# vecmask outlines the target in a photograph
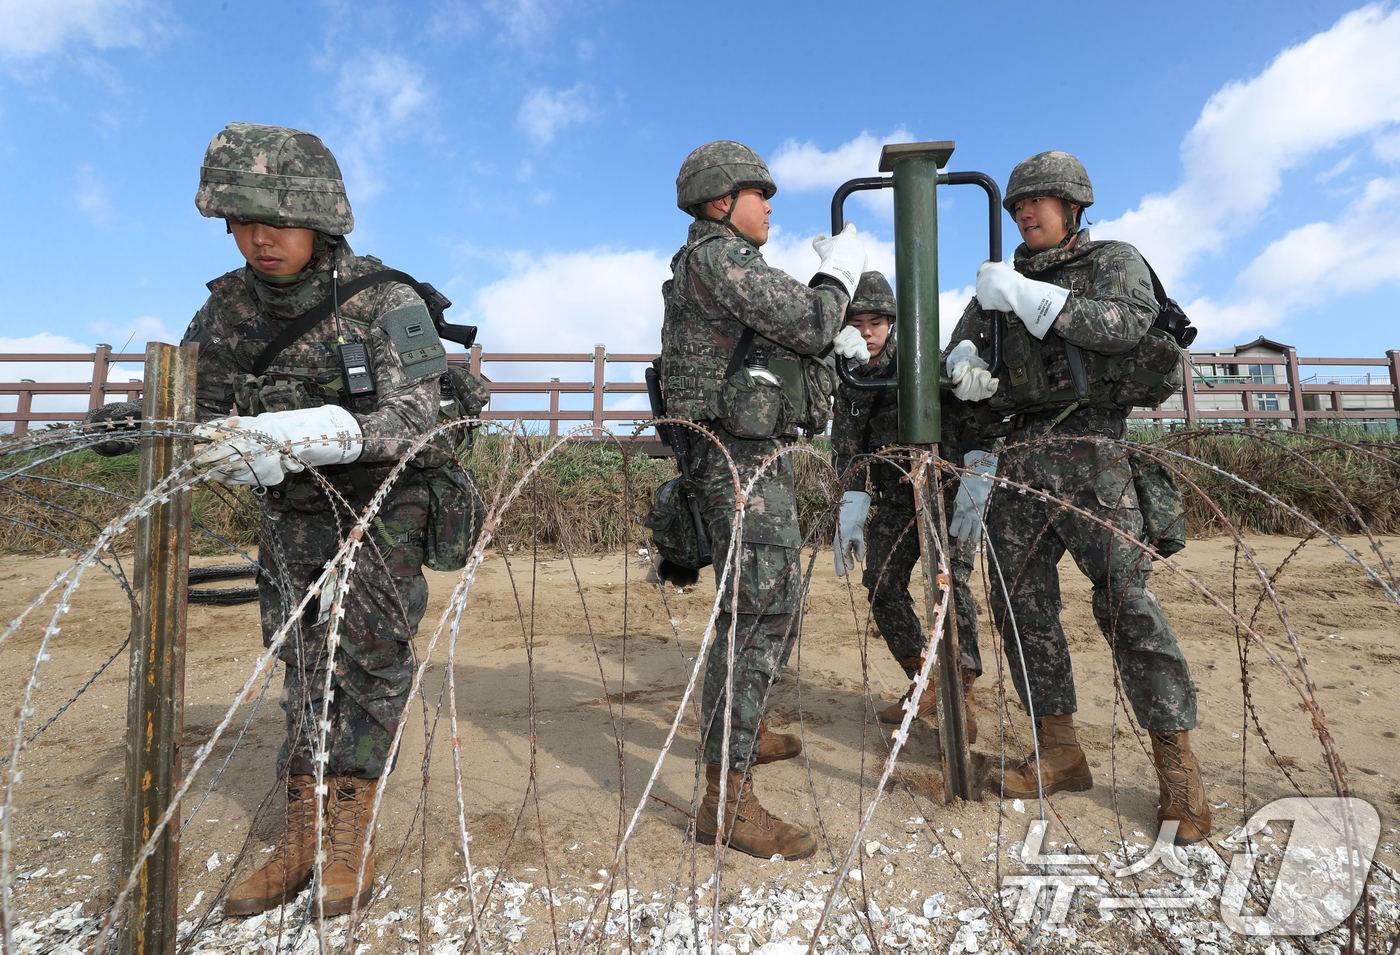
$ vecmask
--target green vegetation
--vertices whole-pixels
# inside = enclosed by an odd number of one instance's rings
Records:
[[[1232,431],[1204,429],[1170,432],[1134,427],[1133,440],[1199,459],[1199,464],[1166,456],[1169,463],[1181,468],[1190,534],[1203,537],[1223,532],[1224,527],[1211,502],[1231,521],[1254,533],[1307,534],[1306,522],[1219,472],[1238,475],[1332,530],[1350,534],[1360,529],[1348,502],[1376,533],[1400,534],[1400,444],[1375,440],[1392,436],[1332,425],[1302,434],[1281,430]],[[503,546],[583,553],[642,546],[639,524],[658,485],[676,475],[672,461],[631,454],[624,474],[624,453],[612,442],[575,442],[556,449],[507,514],[495,536]],[[0,554],[52,554],[69,544],[89,544],[108,522],[125,511],[136,489],[136,456],[107,459],[83,449],[48,462],[9,481],[0,496]],[[226,553],[226,541],[241,548],[255,545],[258,507],[248,490],[199,486],[194,492],[195,555]],[[552,444],[544,435],[509,442],[502,434],[486,434],[479,437],[472,464],[488,504],[499,486],[510,487]],[[803,534],[819,520],[834,492],[825,439],[817,440],[810,452],[792,454]],[[0,471],[22,465],[21,454],[0,455]],[[122,536],[117,549],[129,548],[129,535]]]

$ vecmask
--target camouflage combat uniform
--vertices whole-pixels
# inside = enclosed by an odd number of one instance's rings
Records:
[[[1057,562],[1067,550],[1093,585],[1093,615],[1111,646],[1126,694],[1142,727],[1153,730],[1184,731],[1197,725],[1196,692],[1186,661],[1156,596],[1147,587],[1152,561],[1143,551],[1098,525],[1047,501],[998,485],[991,495],[986,522],[993,569],[998,565],[1010,594],[1009,605],[993,575],[991,609],[1005,645],[1012,680],[1022,700],[1038,716],[1074,713],[1077,709],[1071,661],[1060,618],[1061,604]],[[1034,254],[1023,244],[1015,253],[1015,269],[1024,276],[1070,289],[1072,294],[1042,342],[1030,341],[1043,358],[1051,392],[1065,393],[1072,382],[1065,341],[1084,349],[1091,396],[1107,362],[1097,357],[1123,354],[1144,336],[1159,311],[1146,264],[1134,247],[1120,242],[1092,242],[1086,230],[1072,242]],[[1126,452],[1103,439],[1124,439],[1128,409],[1100,400],[1091,400],[1072,410],[1069,402],[1013,416],[997,476],[1050,493],[1136,539],[1142,532],[1142,519]],[[985,358],[990,355],[987,318],[974,298],[951,336],[951,343],[970,338]]]
[[[868,592],[872,615],[894,658],[902,663],[916,659],[926,652],[928,641],[908,589],[913,570],[921,556],[913,488],[896,465],[879,460],[863,465],[862,457],[898,444],[898,396],[894,390],[870,391],[853,389],[843,383],[838,388],[834,404],[831,443],[833,464],[838,474],[847,476],[841,491],[870,491],[873,511],[866,530],[866,559],[862,582]],[[952,541],[949,556],[960,653],[960,666],[981,675],[982,669],[978,640],[977,609],[969,584],[976,552],[975,540],[971,537]],[[858,378],[892,378],[897,376],[897,342],[891,337],[877,359],[852,371]],[[962,460],[955,441],[945,440],[954,433],[946,427],[939,454],[947,460]],[[950,515],[956,494],[956,481],[945,486],[945,505]],[[906,675],[912,678],[917,671],[906,665]],[[943,404],[955,400],[945,394]]]
[[[715,384],[713,377],[699,381],[693,370],[699,361],[719,362],[720,374],[747,327],[756,331],[752,344],[778,363],[824,350],[842,326],[848,298],[844,289],[831,284],[813,288],[766,264],[758,248],[714,222],[696,221],[689,227],[688,242],[671,261],[673,277],[662,286],[665,303],[662,356],[667,407],[680,416],[696,416],[685,409],[701,407],[700,391]],[[752,764],[755,738],[767,689],[781,674],[796,636],[800,605],[799,532],[794,477],[788,457],[769,467],[749,495],[734,572],[726,582],[715,639],[708,658],[701,713],[706,763],[721,763],[731,600],[737,590],[738,612],[729,761],[734,772],[743,772]],[[732,457],[741,487],[754,475],[760,462],[796,437],[795,427],[767,439],[743,439],[728,432],[719,421],[695,417],[716,434],[719,443],[697,439],[692,451],[693,488],[709,535],[717,582],[723,572],[735,513],[736,487],[724,453]]]
[[[346,340],[365,343],[377,392],[348,402],[363,432],[363,451],[356,463],[321,468],[334,492],[329,499],[309,472],[294,474],[264,495],[268,518],[258,558],[267,575],[259,578],[264,641],[269,641],[336,552],[365,503],[415,438],[434,426],[438,408],[438,381],[446,363],[423,301],[406,285],[384,282],[339,303]],[[422,476],[410,466],[396,483],[358,554],[348,586],[332,675],[327,775],[377,778],[388,774],[387,750],[400,720],[413,673],[412,638],[426,609],[427,583],[421,571],[428,492]],[[341,376],[334,317],[326,319],[282,352],[259,381],[250,374],[255,359],[284,326],[330,295],[329,256],[313,275],[287,289],[269,285],[245,266],[209,283],[211,294],[183,338],[200,344],[196,403],[201,421],[325,404],[321,389]],[[279,653],[286,666],[282,705],[286,713],[287,738],[279,758],[279,769],[297,776],[315,774],[313,758],[326,683],[326,622],[314,598]],[[407,317],[424,321],[432,339],[426,352],[413,349],[406,360],[387,329]],[[328,254],[338,257],[340,284],[383,267],[376,258],[355,256],[342,239]]]

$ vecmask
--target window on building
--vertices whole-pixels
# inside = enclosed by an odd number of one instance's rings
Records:
[[[1246,377],[1249,382],[1261,384],[1267,383],[1271,384],[1277,383],[1275,375],[1275,365],[1248,364],[1246,368]]]
[[[1260,411],[1279,411],[1279,402],[1277,394],[1261,394],[1254,396],[1255,400],[1255,410]],[[1272,375],[1269,380],[1272,381]]]

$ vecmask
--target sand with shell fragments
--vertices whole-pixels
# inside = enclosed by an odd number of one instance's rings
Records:
[[[487,951],[574,950],[586,919],[667,737],[714,596],[711,582],[662,598],[638,555],[573,558],[489,557],[474,581],[454,665],[465,821],[476,879],[465,880],[448,711],[439,708],[446,666],[446,635],[431,650],[422,699],[411,708],[402,758],[387,791],[378,839],[379,896],[354,931],[355,951],[456,951],[473,923]],[[1019,852],[1038,805],[994,799],[943,805],[935,727],[917,724],[857,852],[856,867],[824,924],[817,923],[836,873],[875,794],[889,735],[872,713],[904,690],[903,676],[879,640],[862,660],[863,598],[831,573],[829,551],[818,554],[803,638],[769,710],[774,727],[805,736],[806,757],[759,769],[759,794],[769,808],[823,830],[821,849],[811,860],[781,863],[728,853],[718,881],[713,850],[686,840],[695,780],[693,712],[682,722],[591,929],[605,951],[683,951],[707,940],[716,892],[721,906],[721,952],[802,951],[815,933],[819,951],[996,951],[1033,931],[1046,897],[1028,925],[1012,922],[1018,897],[1002,879],[1027,873]],[[1218,843],[1260,806],[1285,795],[1330,795],[1334,786],[1299,693],[1258,647],[1248,653],[1249,699],[1269,739],[1265,747],[1247,710],[1235,624],[1184,577],[1158,569],[1153,584],[1174,623],[1200,689],[1201,726],[1193,735],[1215,817],[1214,849],[1192,851],[1192,888],[1206,900],[1151,927],[1101,913],[1096,900],[1160,886],[1182,891],[1182,878],[1159,865],[1136,883],[1113,872],[1153,843],[1157,792],[1143,741],[1115,698],[1109,653],[1093,622],[1084,578],[1063,563],[1064,622],[1075,658],[1081,733],[1097,781],[1092,791],[1053,798],[1049,841],[1097,857],[1100,888],[1075,892],[1067,919],[1041,928],[1048,949],[1268,950],[1225,931],[1213,898],[1235,845]],[[86,944],[119,883],[127,666],[122,653],[63,716],[23,751],[23,780],[14,790],[8,863],[17,945],[32,952]],[[1396,867],[1400,822],[1400,611],[1363,569],[1326,543],[1260,536],[1249,541],[1276,584],[1354,793],[1380,810],[1379,861]],[[234,873],[250,871],[279,830],[273,765],[282,734],[278,677],[260,702],[242,706],[183,802],[180,919],[195,951],[307,951],[350,944],[348,918],[333,920],[319,939],[294,905],[252,921],[223,919],[216,899]],[[255,606],[191,607],[188,621],[184,753],[187,763],[214,731],[261,652]],[[46,721],[116,651],[129,630],[129,605],[119,586],[99,571],[88,574],[49,652],[29,729]],[[1303,675],[1271,599],[1254,613],[1262,588],[1229,539],[1192,541],[1179,564],[1258,630],[1297,680]],[[975,765],[982,769],[1027,724],[1008,683],[1000,694],[985,612]],[[23,610],[69,563],[68,559],[0,560],[0,605],[7,620]],[[18,703],[47,612],[34,616],[0,648],[8,694]],[[424,656],[457,575],[430,574],[433,599],[416,644]],[[1378,869],[1374,934],[1395,930],[1394,883]],[[1376,566],[1367,541],[1348,538]]]

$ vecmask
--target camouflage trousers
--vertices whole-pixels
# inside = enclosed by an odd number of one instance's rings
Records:
[[[1067,551],[1093,585],[1092,608],[1096,621],[1110,645],[1124,691],[1142,728],[1172,732],[1193,729],[1197,722],[1196,690],[1186,661],[1157,597],[1146,586],[1151,573],[1151,559],[1132,543],[1142,532],[1142,519],[1125,451],[1092,437],[1070,437],[1018,447],[1012,445],[1026,435],[1013,433],[1000,457],[999,476],[1048,492],[1121,531],[1129,540],[1052,502],[999,485],[992,492],[987,518],[992,617],[1001,633],[1013,683],[1026,708],[1037,716],[1076,713],[1077,707],[1072,665],[1060,616],[1062,607],[1057,562]],[[1010,595],[1008,600],[997,577],[998,568]]]
[[[726,693],[730,693],[729,766],[736,772],[744,772],[753,762],[758,727],[769,688],[781,676],[798,633],[801,601],[800,544],[794,477],[788,457],[783,457],[768,468],[750,493],[735,562],[724,585],[715,636],[707,660],[701,708],[701,726],[705,763],[722,764]],[[721,447],[703,440],[692,453],[696,498],[709,535],[717,583],[723,575],[735,517],[736,487]],[[723,434],[724,446],[732,456],[742,488],[754,476],[762,459],[782,446],[778,440],[745,440]],[[735,628],[734,663],[732,674],[729,665],[731,623]],[[737,596],[737,619],[730,613]]]
[[[908,483],[895,481],[878,484],[872,502],[872,514],[866,529],[866,560],[862,582],[868,592],[872,616],[896,661],[916,660],[925,653],[929,640],[916,613],[908,585],[921,554],[913,489]],[[953,541],[948,554],[953,586],[952,601],[956,619],[960,667],[982,674],[978,634],[977,607],[969,584],[976,551],[975,541],[971,538]],[[957,487],[955,483],[944,497],[950,514]],[[904,668],[911,679],[917,671],[911,665]]]
[[[415,482],[391,494],[381,514],[383,525],[372,529],[358,553],[344,597],[344,612],[333,654],[328,647],[330,597],[312,599],[278,654],[286,667],[281,701],[288,731],[278,761],[279,773],[314,774],[329,669],[331,694],[325,743],[327,775],[375,778],[389,775],[388,751],[404,709],[413,674],[414,656],[411,640],[426,609],[428,588],[421,571],[427,487]],[[260,563],[280,586],[260,577],[260,600],[265,646],[335,554],[351,523],[331,514],[287,511],[263,523],[268,535],[260,550]],[[278,568],[276,554],[279,549],[285,564]]]

